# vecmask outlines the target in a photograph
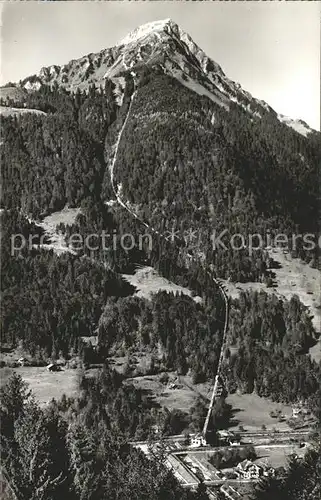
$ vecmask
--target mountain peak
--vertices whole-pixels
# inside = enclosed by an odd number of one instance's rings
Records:
[[[140,25],[114,46],[94,54],[90,54],[61,66],[53,65],[41,69],[37,75],[31,75],[20,82],[21,89],[29,91],[38,90],[43,85],[51,86],[55,83],[71,91],[82,90],[87,90],[90,85],[97,87],[103,86],[106,79],[112,80],[116,88],[117,103],[121,105],[124,92],[125,78],[126,74],[137,75],[141,68],[156,68],[177,81],[197,94],[208,97],[212,101],[228,110],[235,104],[243,108],[252,121],[260,119],[267,113],[271,113],[278,117],[279,121],[283,122],[305,136],[312,130],[303,123],[298,123],[279,115],[263,101],[253,98],[251,94],[242,89],[241,85],[229,79],[225,74],[219,64],[209,57],[194,41],[189,34],[182,29],[172,19],[168,18],[150,22]]]
[[[131,43],[134,43],[143,38],[153,33],[157,32],[166,31],[166,28],[174,29],[178,30],[179,29],[177,24],[169,18],[166,19],[149,22],[139,26],[132,31],[127,35],[119,42],[115,45],[118,46],[127,45]]]

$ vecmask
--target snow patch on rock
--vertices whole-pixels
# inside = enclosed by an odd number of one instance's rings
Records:
[[[297,132],[306,137],[312,132],[312,130],[306,123],[301,120],[295,120],[281,114],[278,114],[277,116],[279,120],[280,121],[293,129]]]
[[[122,39],[121,41],[116,44],[116,46],[129,45],[127,44],[135,43],[144,37],[148,36],[152,33],[164,30],[165,26],[171,22],[170,18],[169,19],[161,20],[147,23],[139,26]]]

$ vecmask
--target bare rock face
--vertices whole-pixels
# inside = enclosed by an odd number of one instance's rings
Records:
[[[200,95],[205,95],[217,104],[228,110],[232,102],[242,107],[252,120],[257,120],[270,113],[277,117],[280,121],[306,137],[312,130],[306,123],[279,115],[265,102],[254,98],[238,84],[227,77],[218,63],[209,58],[187,33],[182,30],[177,24],[170,19],[164,19],[139,26],[113,47],[102,50],[95,54],[91,53],[79,59],[73,60],[62,66],[54,65],[42,68],[38,74],[25,78],[20,84],[21,89],[29,91],[38,90],[43,85],[57,85],[70,91],[85,90],[93,85],[98,88],[104,86],[105,80],[110,78],[115,84],[118,101],[121,105],[124,86],[124,78],[128,74],[133,74],[145,67],[150,68],[155,67],[177,80],[183,85]]]

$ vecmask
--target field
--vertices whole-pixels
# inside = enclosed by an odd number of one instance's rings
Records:
[[[70,397],[76,396],[78,389],[78,369],[67,369],[63,368],[60,372],[49,372],[46,367],[28,367],[23,367],[12,368],[6,367],[0,369],[0,385],[3,386],[7,381],[13,372],[20,374],[24,381],[28,383],[36,399],[41,405],[45,405],[53,398],[59,400],[63,394]]]
[[[267,430],[272,430],[274,427],[282,431],[290,430],[289,426],[284,422],[278,422],[277,419],[270,417],[269,413],[273,410],[280,410],[288,419],[292,414],[292,406],[279,403],[274,403],[253,393],[254,394],[241,394],[243,395],[234,394],[228,395],[226,401],[233,406],[235,414],[235,424],[231,426],[231,430],[237,430],[237,426],[243,426],[246,431],[257,431],[261,430],[262,425],[265,425]]]
[[[263,290],[268,293],[274,293],[281,298],[290,300],[293,295],[297,295],[302,303],[310,308],[314,327],[318,333],[320,333],[321,317],[321,292],[320,281],[321,275],[319,269],[314,269],[299,259],[294,259],[288,254],[284,254],[282,250],[278,249],[274,249],[269,255],[281,266],[277,269],[272,269],[275,274],[275,287],[268,288],[264,283],[232,283],[228,281],[224,281],[227,292],[231,297],[236,298],[241,290]],[[310,350],[311,357],[318,362],[321,360],[321,337],[319,342],[314,346]]]
[[[135,387],[145,391],[152,398],[154,402],[162,407],[167,407],[169,410],[178,409],[184,412],[188,413],[198,397],[198,393],[196,391],[180,382],[176,381],[178,387],[170,389],[169,386],[170,382],[174,382],[175,378],[175,374],[173,372],[168,374],[170,378],[169,384],[160,382],[161,374],[157,375],[143,376],[128,379],[128,382],[132,383]]]
[[[267,463],[275,468],[281,467],[285,467],[287,465],[289,456],[295,454],[300,457],[303,457],[307,450],[307,446],[301,447],[297,444],[291,444],[287,445],[280,445],[260,446],[256,446],[255,449],[257,455],[257,459],[253,462],[260,463]]]
[[[148,299],[150,299],[152,294],[154,294],[161,290],[168,292],[178,293],[187,295],[191,297],[193,292],[187,288],[182,287],[160,276],[156,270],[151,267],[146,266],[142,268],[138,268],[133,275],[123,274],[123,278],[129,282],[129,283],[137,288],[137,296]],[[201,301],[201,297],[193,297],[195,301]]]

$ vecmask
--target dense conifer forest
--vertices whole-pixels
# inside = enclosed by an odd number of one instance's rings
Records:
[[[197,231],[197,239],[193,243],[195,252],[202,251],[220,271],[220,275],[236,281],[259,280],[264,276],[264,253],[258,251],[250,258],[247,250],[219,249],[213,252],[210,243],[211,230],[216,229],[218,234],[227,228],[229,236],[236,233],[246,235],[258,233],[265,238],[269,230],[272,235],[279,233],[288,234],[306,232],[318,234],[318,219],[320,195],[319,185],[320,171],[320,146],[317,135],[307,139],[279,122],[274,114],[268,113],[260,119],[250,119],[247,113],[232,103],[229,111],[181,86],[178,82],[165,75],[145,72],[141,79],[124,135],[123,147],[119,152],[116,173],[117,182],[121,182],[123,195],[154,227],[158,227],[164,232],[172,227],[183,233],[191,228]],[[295,255],[300,255],[308,260],[317,259],[318,253],[302,249],[302,241],[297,246]]]
[[[148,419],[148,413],[137,392],[133,389],[121,390],[119,378],[106,367],[97,381],[88,381],[83,387],[83,395],[75,401],[63,399],[59,402],[53,400],[49,406],[41,409],[20,376],[14,375],[0,392],[2,463],[3,470],[10,479],[11,492],[20,500],[43,499],[99,500],[103,498],[119,500],[198,500],[207,498],[180,486],[172,473],[165,465],[165,456],[162,450],[148,458],[142,452],[128,445],[128,435],[132,435],[133,423],[141,425]]]
[[[176,229],[190,251],[210,259],[221,276],[240,281],[258,281],[266,278],[267,253],[257,250],[251,257],[247,249],[235,250],[227,243],[234,233],[245,235],[260,233],[266,242],[267,235],[301,233],[318,234],[320,145],[316,134],[305,138],[277,120],[271,112],[258,119],[252,118],[240,107],[232,104],[228,112],[205,97],[198,96],[156,69],[141,70],[130,117],[125,131],[116,166],[116,181],[121,183],[124,197],[148,223],[164,232]],[[66,205],[97,204],[96,219],[103,217],[101,206],[113,197],[107,163],[112,153],[111,149],[129,106],[129,98],[134,89],[134,81],[128,77],[121,107],[116,104],[112,83],[107,81],[104,89],[98,90],[91,86],[88,93],[78,91],[74,95],[57,87],[45,87],[27,95],[25,107],[45,110],[46,116],[31,114],[3,119],[1,152],[3,187],[2,205],[6,208],[19,208],[34,218],[59,210]],[[313,265],[318,265],[318,249],[303,248],[303,241],[298,238],[294,255],[301,256]],[[211,237],[215,229],[217,235],[227,229],[223,239],[228,249],[213,248]],[[196,236],[186,240],[186,231],[196,230]]]

